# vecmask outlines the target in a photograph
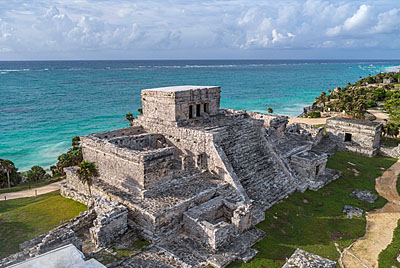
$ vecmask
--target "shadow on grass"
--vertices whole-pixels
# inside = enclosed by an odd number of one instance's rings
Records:
[[[0,259],[5,257],[11,253],[19,251],[19,244],[25,241],[30,239],[29,236],[22,236],[18,233],[22,232],[27,232],[29,233],[34,231],[32,227],[27,224],[21,222],[15,221],[7,221],[3,219],[0,219],[0,243],[1,247],[0,254]]]

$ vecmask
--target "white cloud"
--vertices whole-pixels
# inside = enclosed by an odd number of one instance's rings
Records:
[[[327,36],[336,36],[342,34],[351,34],[356,35],[361,32],[362,33],[372,24],[373,24],[375,19],[372,11],[372,7],[367,5],[361,5],[357,11],[350,17],[346,19],[342,25],[338,25],[334,27],[327,29]]]
[[[9,52],[24,53],[42,53],[53,52],[57,54],[91,51],[99,53],[99,58],[104,51],[142,51],[193,50],[211,51],[216,49],[235,50],[245,49],[247,51],[272,48],[277,49],[330,48],[344,49],[349,48],[383,48],[400,49],[400,11],[397,0],[365,1],[359,0],[348,2],[332,0],[297,0],[275,1],[226,0],[186,1],[158,1],[154,0],[144,1],[118,0],[114,1],[86,0],[41,0],[29,2],[20,0],[3,3],[0,9],[0,48],[3,55]]]
[[[400,9],[392,9],[392,10],[378,14],[378,21],[376,25],[371,29],[371,33],[389,33],[387,34],[394,33],[399,33],[400,31]]]

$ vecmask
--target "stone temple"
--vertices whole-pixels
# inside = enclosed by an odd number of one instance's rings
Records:
[[[94,162],[99,171],[99,176],[94,179],[90,189],[77,178],[78,167],[66,168],[67,178],[61,189],[61,195],[94,206],[89,226],[91,238],[98,248],[106,248],[127,231],[132,230],[152,244],[148,249],[118,263],[117,267],[201,267],[205,266],[224,267],[235,260],[250,261],[258,252],[251,247],[266,234],[254,226],[265,219],[265,211],[295,191],[317,190],[340,176],[340,172],[326,168],[327,154],[319,148],[323,135],[323,128],[317,129],[304,124],[287,125],[288,117],[227,109],[220,109],[220,86],[177,86],[142,90],[142,114],[135,119],[131,127],[93,134],[81,137],[81,144],[84,160]]]

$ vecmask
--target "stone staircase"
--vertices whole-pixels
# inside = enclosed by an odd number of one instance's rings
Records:
[[[224,151],[227,157],[246,192],[253,201],[257,209],[264,211],[291,193],[296,190],[296,182],[292,176],[288,176],[284,169],[279,162],[276,154],[271,153],[271,145],[268,149],[268,141],[265,139],[261,130],[262,124],[254,120],[247,118],[243,118],[230,125],[226,126],[223,132],[220,132],[220,139],[219,144]]]

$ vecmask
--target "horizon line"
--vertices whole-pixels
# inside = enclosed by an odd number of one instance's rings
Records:
[[[195,58],[193,59],[24,59],[4,60],[0,59],[0,62],[41,62],[64,61],[72,61],[70,62],[79,61],[227,61],[231,60],[238,61],[277,61],[281,60],[292,61],[400,61],[400,59],[387,59],[383,58],[369,59],[361,59],[363,58],[355,59],[326,59],[322,58],[318,59],[290,59],[286,58],[276,59],[250,59],[252,58],[238,59],[233,58],[231,59],[227,58],[215,59],[212,58],[208,59]]]

